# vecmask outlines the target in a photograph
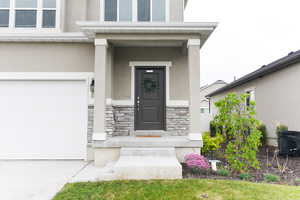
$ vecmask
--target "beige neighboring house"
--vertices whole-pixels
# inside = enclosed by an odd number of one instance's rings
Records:
[[[210,113],[210,104],[209,100],[206,96],[211,93],[223,87],[228,84],[224,81],[222,80],[218,80],[213,83],[208,85],[202,86],[200,89],[200,113],[202,114],[206,114]]]
[[[243,93],[250,93],[250,99],[256,102],[257,117],[267,126],[268,141],[270,145],[277,146],[275,129],[278,124],[283,124],[288,126],[290,130],[300,131],[300,106],[299,108],[300,96],[299,90],[300,82],[300,51],[292,52],[286,56],[267,65],[262,66],[261,68],[243,77],[208,95],[212,104],[223,97],[230,92]],[[212,107],[212,113],[216,114],[217,111],[215,107]]]
[[[184,155],[190,152],[199,152],[203,144],[200,127],[200,96],[199,92],[200,78],[200,50],[216,27],[218,23],[202,22],[184,23],[184,11],[188,1],[183,0],[6,0],[0,0],[0,118],[1,124],[0,159],[78,159],[95,160],[96,166],[103,166],[112,161],[118,161],[116,169],[119,178],[181,178],[181,168],[177,160],[182,161]],[[158,154],[173,161],[160,162]],[[150,166],[150,162],[162,163],[160,167]],[[131,161],[125,160],[128,156],[132,159],[147,159]],[[148,176],[143,176],[143,169],[147,169]],[[146,165],[137,167],[138,162]],[[159,160],[150,160],[154,157]]]
[[[210,107],[211,107],[209,100],[206,96],[207,95],[220,88],[226,85],[226,82],[222,81],[223,80],[219,80],[211,84],[203,86],[200,89],[200,119],[201,133],[206,132],[210,130],[210,122],[213,118]]]

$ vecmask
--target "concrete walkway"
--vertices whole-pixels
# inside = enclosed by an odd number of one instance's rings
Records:
[[[0,161],[0,185],[1,195],[0,199],[7,200],[48,200],[52,198],[67,182],[72,182],[72,180],[91,164],[83,161]]]

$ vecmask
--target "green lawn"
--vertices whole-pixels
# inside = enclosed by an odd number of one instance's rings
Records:
[[[254,184],[249,182],[235,181],[212,180],[198,179],[185,179],[179,180],[143,181],[119,181],[90,183],[83,183],[67,184],[54,198],[54,200],[144,200],[202,200],[200,199],[207,200],[300,200],[300,187],[292,186],[265,184]]]

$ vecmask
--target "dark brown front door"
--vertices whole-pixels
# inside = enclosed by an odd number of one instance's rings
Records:
[[[150,67],[137,67],[135,73],[135,130],[165,130],[165,69],[162,67],[148,68]]]

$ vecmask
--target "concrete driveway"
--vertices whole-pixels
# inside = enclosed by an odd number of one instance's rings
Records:
[[[68,182],[73,178],[86,167],[89,163],[82,161],[0,161],[0,187],[1,195],[0,199],[7,200],[49,200],[62,188],[64,184]]]

